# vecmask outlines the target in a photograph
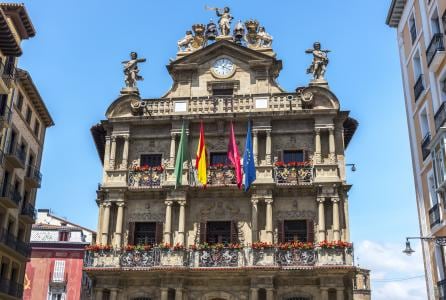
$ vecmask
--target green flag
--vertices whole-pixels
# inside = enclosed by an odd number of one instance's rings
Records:
[[[186,158],[187,148],[187,137],[185,133],[185,127],[183,122],[181,133],[180,142],[176,156],[175,167],[174,176],[175,174],[176,180],[175,185],[175,189],[179,186],[183,185],[182,184],[183,164]]]

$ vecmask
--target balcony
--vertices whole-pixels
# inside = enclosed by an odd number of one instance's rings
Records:
[[[8,162],[15,168],[22,168],[22,170],[25,166],[26,156],[26,152],[24,148],[18,146],[18,144],[14,144],[16,145],[10,145],[7,150],[5,154],[5,157]]]
[[[34,206],[29,203],[24,203],[21,210],[20,215],[26,223],[31,224],[35,222],[36,218],[36,211]]]
[[[429,213],[430,227],[432,228],[437,225],[440,224],[441,220],[440,219],[440,207],[438,203],[429,209]]]
[[[208,173],[207,184],[213,186],[221,186],[236,185],[236,177],[235,168],[231,166],[225,165],[213,165],[215,166],[210,166],[208,169]]]
[[[423,139],[421,143],[421,147],[423,160],[425,160],[430,154],[430,149],[429,151],[428,146],[431,140],[431,136],[430,133],[427,133]]]
[[[9,280],[7,279],[0,279],[0,293],[6,294],[13,297],[17,298],[22,299],[23,295],[23,285],[20,284]]]
[[[429,69],[433,72],[437,71],[437,70],[445,56],[446,55],[444,41],[444,36],[442,33],[438,33],[433,36],[431,41],[426,51],[426,57]]]
[[[0,60],[0,78],[3,80],[0,80],[0,93],[3,94],[9,94],[9,89],[11,86],[11,82],[15,79],[16,73],[17,72],[15,67],[13,63],[11,62],[10,62],[5,65],[5,63],[4,62]]]
[[[438,294],[440,300],[446,300],[446,279],[437,282]]]
[[[12,112],[11,107],[6,105],[2,106],[0,106],[0,129],[4,128],[8,128],[11,120]]]
[[[417,36],[417,31],[415,22],[413,22],[410,27],[410,32],[412,44],[414,44],[416,40]]]
[[[129,188],[139,189],[142,188],[160,188],[165,179],[165,173],[163,167],[159,166],[160,167],[140,167],[138,166],[128,172],[128,184]]]
[[[284,163],[277,162],[274,167],[273,172],[274,179],[277,184],[292,185],[307,185],[312,183],[313,179],[313,168],[310,162],[303,162],[283,164]]]
[[[56,286],[60,286],[62,287],[67,285],[68,281],[68,275],[67,273],[61,274],[57,274],[55,277],[53,272],[50,272],[49,277],[49,285],[53,286],[52,287]]]
[[[416,102],[421,95],[422,93],[425,89],[423,79],[423,74],[420,74],[413,88],[414,89],[414,93],[415,101]]]
[[[1,229],[0,232],[0,243],[7,246],[15,252],[17,252],[23,256],[28,258],[31,252],[31,248],[29,244],[19,240],[14,236],[10,233],[5,230],[6,229]]]
[[[446,120],[446,102],[443,102],[439,108],[438,109],[434,116],[435,126],[437,132],[441,126],[442,127]]]
[[[32,188],[40,188],[41,186],[42,175],[38,169],[34,166],[30,165],[27,165],[26,168],[25,178],[24,178],[26,183]]]
[[[249,247],[239,248],[224,248],[167,250],[159,248],[144,249],[127,251],[123,250],[86,251],[84,259],[84,268],[112,268],[133,269],[166,267],[191,269],[236,268],[250,268],[254,267],[271,268],[283,268],[303,266],[311,267],[318,266],[330,266],[337,265],[352,266],[352,248],[326,249],[322,248],[306,249],[284,249],[276,248],[254,249]]]
[[[14,186],[6,186],[4,187],[0,185],[0,203],[2,203],[5,207],[10,208],[15,208],[19,207],[22,197],[19,191],[14,188]]]

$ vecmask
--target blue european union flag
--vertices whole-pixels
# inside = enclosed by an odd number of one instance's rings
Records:
[[[244,189],[245,191],[249,190],[249,189],[251,185],[256,179],[256,172],[253,154],[252,136],[251,129],[251,123],[252,122],[248,121],[248,128],[246,138],[245,149],[243,159],[244,182]]]

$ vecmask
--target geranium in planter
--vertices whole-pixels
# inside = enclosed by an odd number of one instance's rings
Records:
[[[319,243],[318,242],[318,247],[324,249],[347,249],[352,248],[352,244],[348,242],[340,241],[332,241],[330,242],[326,240],[323,241]]]

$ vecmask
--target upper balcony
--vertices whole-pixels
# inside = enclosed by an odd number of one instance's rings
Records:
[[[0,203],[2,203],[5,207],[10,208],[15,208],[19,207],[22,197],[19,191],[15,189],[15,187],[11,185],[10,186],[6,186],[0,185]]]
[[[6,64],[2,61],[0,59],[0,93],[3,94],[9,94],[9,88],[11,87],[11,83],[14,79],[15,81],[17,71],[15,67],[14,62],[13,60],[9,61],[9,59]]]
[[[14,252],[18,253],[24,257],[28,258],[31,252],[31,248],[29,244],[18,239],[13,235],[5,230],[6,229],[1,229],[0,232],[0,244],[6,245],[13,252]]]
[[[41,186],[42,174],[35,166],[29,165],[26,166],[25,178],[24,178],[26,183],[32,188],[40,188]]]
[[[9,145],[6,150],[5,157],[6,160],[15,168],[19,168],[23,169],[25,167],[26,157],[26,153],[25,149],[16,144],[12,145]]]
[[[426,51],[426,57],[428,65],[430,71],[435,72],[437,71],[446,54],[445,48],[444,35],[445,34],[439,33],[435,34],[434,34],[428,47]]]
[[[35,222],[36,218],[36,210],[34,206],[29,203],[24,203],[20,212],[20,216],[26,223],[31,224]]]

